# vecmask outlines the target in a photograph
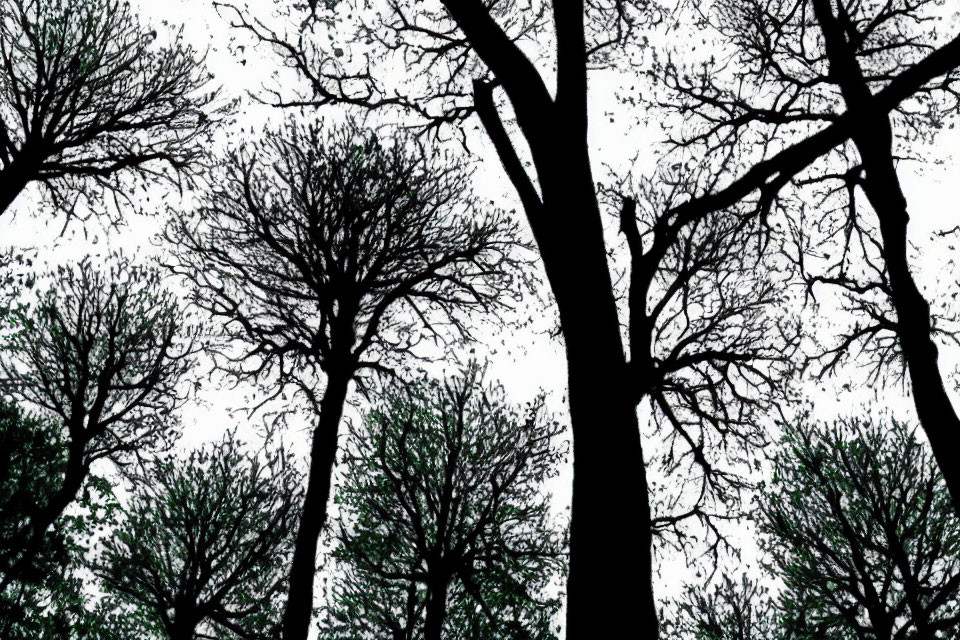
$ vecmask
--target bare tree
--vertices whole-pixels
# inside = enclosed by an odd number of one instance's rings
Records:
[[[651,3],[622,1],[513,3],[476,0],[437,0],[429,3],[398,0],[378,4],[341,2],[315,7],[298,29],[285,31],[235,8],[223,10],[235,26],[271,48],[305,80],[299,91],[279,88],[266,98],[279,106],[345,104],[371,109],[400,109],[420,130],[437,132],[445,125],[463,125],[476,114],[519,197],[537,243],[557,305],[568,359],[569,398],[574,442],[574,474],[567,632],[569,638],[621,635],[627,628],[645,637],[657,637],[656,611],[649,579],[652,518],[644,456],[636,415],[637,391],[651,388],[650,369],[627,362],[588,142],[588,77],[592,68],[631,68],[625,47],[650,48],[638,32],[657,17]],[[801,139],[753,148],[752,153],[716,163],[693,158],[691,164],[709,169],[688,198],[675,202],[661,215],[660,236],[666,242],[707,216],[733,208],[744,214],[764,214],[790,179],[853,135],[862,111],[856,107]],[[914,61],[871,98],[869,108],[887,113],[960,63],[959,38]],[[645,259],[648,267],[663,260],[663,243]],[[626,589],[618,578],[624,573],[640,577]],[[397,68],[408,70],[403,82],[395,82]]]
[[[934,460],[906,425],[894,422],[880,425],[854,419],[823,426],[803,417],[795,424],[788,425],[783,449],[774,457],[774,478],[761,500],[759,520],[771,566],[786,582],[781,604],[787,626],[865,640],[910,638],[927,639],[954,637],[960,624],[960,525]]]
[[[827,160],[797,175],[810,161],[780,173],[777,190],[793,181],[799,197],[783,207],[792,232],[799,238],[797,258],[811,287],[817,283],[840,287],[857,321],[834,346],[824,351],[824,372],[831,372],[842,357],[855,348],[866,352],[880,371],[902,359],[911,382],[917,410],[960,514],[960,471],[952,462],[960,421],[947,395],[938,364],[937,329],[909,266],[907,235],[909,218],[898,172],[898,162],[916,158],[921,143],[930,142],[956,107],[960,41],[943,26],[942,3],[936,0],[907,1],[753,0],[746,2],[719,2],[703,20],[703,26],[733,53],[724,65],[712,61],[688,71],[668,63],[659,69],[675,96],[665,102],[684,115],[687,127],[675,141],[682,150],[707,149],[715,167],[733,164],[756,149],[793,144],[794,157],[823,140]],[[812,192],[819,196],[817,212],[802,204]],[[831,133],[842,130],[845,136],[828,141]]]
[[[173,269],[193,283],[195,304],[223,321],[225,340],[242,348],[227,355],[224,368],[241,379],[265,381],[275,398],[292,385],[307,399],[319,417],[313,432],[309,480],[292,567],[290,591],[284,625],[286,638],[305,637],[311,616],[317,539],[324,522],[340,421],[350,381],[367,371],[389,371],[398,358],[415,353],[423,339],[440,339],[450,331],[466,335],[465,311],[493,308],[518,288],[511,274],[515,266],[516,230],[502,214],[473,211],[465,175],[454,157],[441,157],[402,137],[388,143],[351,125],[322,132],[319,125],[302,126],[291,122],[264,141],[229,153],[195,211],[178,215],[166,234],[180,249]],[[317,391],[317,372],[326,376],[322,393]]]
[[[336,560],[331,610],[323,625],[325,638],[378,637],[438,639],[496,637],[552,639],[559,599],[548,594],[548,587],[558,578],[564,562],[563,535],[551,521],[549,499],[543,492],[543,482],[556,475],[564,454],[557,440],[564,429],[546,418],[542,396],[520,412],[506,405],[503,388],[486,382],[482,367],[470,362],[463,371],[441,383],[423,380],[404,388],[387,389],[383,400],[359,426],[352,426],[344,448],[345,480],[337,493],[342,515],[341,532],[333,555]]]
[[[11,536],[0,558],[0,590],[5,589],[24,572],[44,543],[47,532],[85,486],[92,464],[104,458],[120,465],[169,443],[177,430],[171,418],[186,397],[181,385],[191,363],[191,345],[180,343],[182,319],[172,296],[161,288],[158,272],[117,259],[109,270],[96,268],[88,258],[74,267],[61,267],[49,276],[56,280],[36,302],[16,314],[18,330],[7,340],[0,355],[0,368],[11,384],[15,398],[57,422],[64,435],[66,456],[56,489]]]
[[[127,506],[122,509],[123,520],[93,565],[107,591],[121,601],[145,612],[146,623],[158,627],[169,640],[193,640],[197,638],[228,638],[247,639],[276,637],[296,528],[302,479],[289,453],[268,443],[262,455],[246,452],[234,433],[228,433],[221,441],[189,453],[185,458],[156,461],[136,478],[137,484]]]
[[[78,197],[94,198],[103,191],[130,202],[136,201],[124,176],[165,180],[179,184],[202,157],[205,138],[222,108],[215,105],[217,93],[206,88],[210,77],[203,69],[204,57],[184,42],[179,32],[161,34],[142,25],[128,3],[120,0],[2,0],[0,8],[0,215],[30,182],[43,184],[54,203],[72,212]]]

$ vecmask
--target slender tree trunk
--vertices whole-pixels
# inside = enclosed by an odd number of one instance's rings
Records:
[[[283,640],[307,640],[313,609],[315,568],[318,538],[327,516],[327,503],[330,495],[331,475],[336,453],[338,431],[351,375],[342,371],[328,372],[327,386],[320,407],[320,416],[313,433],[308,483],[300,520],[291,568],[289,593],[283,618]]]
[[[938,364],[938,349],[933,339],[929,305],[920,292],[910,271],[907,253],[908,210],[897,172],[892,150],[893,138],[889,115],[884,112],[861,118],[852,138],[859,152],[864,172],[863,189],[878,217],[892,301],[897,315],[897,333],[911,383],[917,412],[951,496],[955,511],[960,515],[960,465],[956,464],[957,447],[960,442],[960,419],[948,396]],[[848,108],[866,112],[871,93],[849,42],[846,28],[841,23],[842,15],[834,15],[834,5],[828,0],[814,0],[814,10],[823,34],[832,77],[841,89]]]
[[[892,293],[892,300],[897,316],[897,333],[911,383],[917,414],[947,485],[956,512],[960,516],[960,465],[956,464],[960,432],[960,419],[947,393],[938,362],[938,349],[933,338],[929,306],[919,290],[910,271],[907,256],[907,236],[909,216],[889,148],[886,151],[888,166],[872,171],[868,168],[865,191],[879,218],[884,255]],[[861,150],[861,154],[875,153],[872,144]],[[875,159],[870,160],[869,168],[880,163]]]
[[[424,640],[440,640],[447,611],[447,595],[449,578],[444,575],[435,576],[429,581],[424,626]]]

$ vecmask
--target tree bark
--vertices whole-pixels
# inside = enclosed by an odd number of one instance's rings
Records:
[[[557,160],[551,168],[550,181],[543,184],[545,216],[534,227],[546,271],[559,309],[561,328],[567,352],[569,405],[573,437],[573,490],[571,516],[566,638],[570,640],[586,640],[596,638],[659,638],[659,628],[652,586],[651,521],[646,474],[636,411],[637,393],[627,365],[594,186],[584,128],[583,138],[570,140],[550,154]],[[570,131],[561,122],[558,130]]]
[[[439,575],[433,577],[428,583],[428,596],[426,606],[424,628],[424,640],[441,640],[443,626],[446,616],[449,578],[444,575]]]
[[[196,635],[197,617],[194,612],[187,610],[178,608],[174,613],[174,620],[169,630],[170,636],[170,640],[194,640]]]
[[[291,567],[289,592],[283,619],[282,640],[304,640],[308,637],[313,608],[314,584],[318,538],[327,516],[327,503],[330,495],[331,475],[337,448],[338,431],[351,375],[340,371],[328,372],[327,384],[320,407],[320,416],[313,433],[308,483],[303,505]]]
[[[554,0],[553,5],[557,44],[557,97],[552,99],[538,70],[497,24],[483,3],[443,1],[449,13],[509,97],[522,133],[529,146],[539,185],[539,192],[502,123],[492,97],[493,84],[478,80],[473,84],[476,110],[520,199],[534,235],[558,307],[567,356],[569,405],[573,437],[573,490],[570,531],[570,562],[567,596],[566,639],[623,638],[658,639],[659,628],[652,588],[651,521],[646,475],[636,413],[637,395],[628,372],[588,149],[587,58],[583,0]]]

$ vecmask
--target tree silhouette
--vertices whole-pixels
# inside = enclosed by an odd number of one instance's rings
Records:
[[[107,591],[119,601],[143,612],[144,624],[172,640],[216,637],[245,639],[276,637],[296,528],[302,479],[289,453],[267,446],[261,455],[245,452],[233,433],[228,433],[222,440],[178,459],[157,461],[143,472],[123,513],[123,522],[105,545],[93,568]]]
[[[119,258],[109,270],[96,268],[89,259],[73,267],[61,267],[49,276],[56,281],[32,304],[16,314],[17,330],[7,339],[0,354],[0,367],[18,400],[57,424],[65,449],[60,471],[54,475],[56,487],[8,537],[0,558],[0,592],[23,575],[43,547],[50,528],[90,482],[91,465],[104,458],[120,465],[168,443],[176,430],[170,416],[185,400],[181,384],[189,367],[191,346],[178,343],[181,318],[171,295],[162,290],[157,272],[130,264]]]
[[[559,424],[546,421],[541,397],[520,412],[506,405],[502,388],[485,382],[483,368],[472,362],[460,373],[441,383],[423,380],[405,388],[394,387],[360,425],[351,426],[344,448],[345,478],[337,493],[342,522],[336,550],[329,610],[321,625],[323,638],[484,638],[488,637],[555,638],[553,620],[560,603],[545,590],[559,576],[564,560],[562,535],[550,521],[548,498],[543,492],[543,481],[556,475],[564,456],[556,441],[563,431]]]
[[[193,284],[195,304],[223,322],[224,338],[241,349],[227,354],[222,367],[240,379],[263,381],[277,398],[292,384],[318,414],[312,440],[309,478],[293,562],[284,638],[306,637],[312,610],[317,539],[324,522],[341,416],[350,381],[367,371],[389,371],[398,358],[413,354],[424,339],[439,340],[450,331],[466,335],[465,311],[492,308],[517,289],[510,272],[517,266],[515,228],[501,214],[472,211],[466,178],[455,159],[436,155],[402,136],[389,144],[351,125],[322,131],[319,125],[303,126],[291,122],[264,141],[229,153],[194,211],[177,215],[166,236],[180,249],[172,268]],[[326,375],[323,392],[317,392],[317,371]]]
[[[54,637],[66,630],[80,628],[86,621],[82,584],[77,575],[88,538],[96,528],[110,519],[113,510],[108,489],[99,478],[89,482],[90,488],[79,500],[79,507],[53,524],[29,563],[0,595],[0,637],[15,640]],[[24,413],[14,405],[0,401],[0,542],[0,553],[9,558],[18,551],[13,545],[23,542],[20,535],[41,513],[44,507],[57,492],[67,455],[67,448],[61,432],[54,423]]]
[[[719,169],[756,154],[757,149],[791,147],[758,163],[755,168],[779,166],[761,196],[768,210],[776,194],[793,181],[792,198],[781,207],[798,245],[796,257],[812,290],[816,283],[839,287],[858,319],[833,347],[823,350],[824,373],[830,372],[849,351],[866,352],[880,370],[902,359],[911,382],[917,411],[960,514],[960,471],[952,462],[960,420],[949,399],[938,366],[937,332],[929,308],[913,277],[908,260],[908,209],[897,167],[899,160],[916,156],[921,143],[930,142],[956,107],[960,38],[952,36],[942,23],[941,2],[904,0],[855,2],[822,0],[718,2],[701,26],[732,52],[726,63],[711,62],[686,70],[669,61],[657,70],[674,94],[663,102],[683,115],[687,127],[677,135],[677,146],[683,150],[708,149],[711,164]],[[828,162],[811,164],[821,154]]]
[[[960,524],[933,458],[905,425],[896,422],[880,425],[854,419],[823,425],[804,418],[789,426],[784,448],[774,457],[774,476],[761,501],[759,520],[771,566],[786,582],[781,605],[787,626],[860,639],[937,638],[954,636],[960,623]]]
[[[689,585],[677,603],[675,615],[664,627],[670,630],[671,637],[705,640],[798,640],[805,637],[785,628],[774,598],[754,580],[743,574],[739,581],[725,574],[711,591],[700,585]]]
[[[660,19],[652,3],[621,1],[601,2],[485,3],[478,0],[439,0],[433,3],[391,2],[368,10],[359,4],[316,6],[308,26],[285,32],[235,7],[220,5],[232,24],[279,54],[304,82],[298,87],[268,88],[265,100],[279,106],[297,107],[336,104],[401,111],[412,127],[438,134],[448,124],[466,131],[468,121],[476,114],[516,191],[534,235],[559,310],[561,331],[567,352],[569,397],[574,443],[574,476],[567,628],[569,638],[622,634],[626,628],[654,638],[659,634],[651,585],[646,576],[624,587],[620,575],[650,576],[652,531],[677,519],[653,514],[635,404],[682,376],[656,370],[662,353],[697,340],[658,346],[657,319],[663,310],[635,295],[628,334],[631,359],[626,356],[604,229],[602,208],[588,146],[588,77],[594,68],[635,71],[627,54],[649,48],[640,31]],[[737,176],[738,164],[690,175],[669,175],[667,185],[685,184],[651,228],[634,232],[632,223],[621,225],[631,250],[630,287],[639,294],[655,280],[671,279],[671,246],[709,227],[714,214],[727,213],[747,219],[766,208],[786,180],[851,135],[847,119],[826,131],[760,161]],[[688,449],[683,456],[705,470],[703,476],[717,478],[716,467],[703,453],[723,454],[724,422],[701,421],[696,412],[673,420],[661,406],[665,436]],[[748,359],[735,343],[727,355],[712,348],[678,361],[693,364],[688,380],[703,376],[693,387],[705,398],[727,364]],[[882,98],[889,110],[937,74],[955,51],[949,48]],[[725,416],[748,427],[750,419],[738,421],[739,400],[733,392],[734,405]],[[698,278],[677,277],[678,289],[691,291]],[[700,503],[680,511],[695,517],[707,518]],[[394,82],[396,64],[407,70],[406,83]],[[695,160],[677,166],[715,169]],[[688,408],[695,394],[677,393]],[[613,613],[599,619],[592,613],[602,609]],[[792,349],[780,347],[781,363]],[[627,190],[626,201],[641,199]],[[633,616],[641,602],[640,622]],[[615,563],[608,555],[618,549]]]
[[[205,89],[209,78],[203,68],[203,57],[182,40],[180,33],[158,35],[140,24],[129,3],[121,0],[2,0],[0,8],[0,214],[9,207],[19,193],[31,182],[43,184],[54,203],[72,213],[78,197],[93,198],[104,191],[132,203],[136,201],[124,176],[166,180],[179,185],[201,158],[205,138],[221,108],[214,106],[216,93]]]

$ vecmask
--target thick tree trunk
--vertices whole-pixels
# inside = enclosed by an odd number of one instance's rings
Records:
[[[174,620],[169,630],[170,640],[194,640],[196,635],[197,617],[193,611],[178,607],[174,613]]]
[[[330,493],[331,475],[336,453],[338,431],[351,375],[340,372],[328,373],[327,386],[321,403],[319,420],[313,434],[309,475],[307,489],[303,505],[291,568],[289,593],[283,620],[283,640],[307,640],[312,615],[314,595],[314,584],[318,538],[327,516],[327,504]]]
[[[0,217],[7,210],[17,197],[35,176],[35,172],[28,166],[27,160],[21,159],[4,167],[0,172]]]
[[[447,611],[447,595],[449,579],[441,575],[429,580],[424,627],[424,640],[440,640]]]
[[[584,136],[581,146],[555,155],[563,159],[551,184],[544,187],[544,204],[550,224],[537,230],[543,260],[558,306],[567,355],[570,416],[573,435],[573,490],[571,516],[566,639],[589,640],[596,638],[639,638],[657,640],[659,628],[652,586],[651,521],[646,474],[636,412],[637,393],[629,376],[598,209]]]
[[[509,97],[532,156],[539,185],[534,184],[503,125],[492,96],[492,84],[476,81],[473,87],[478,114],[518,194],[534,234],[559,311],[567,355],[569,404],[573,437],[573,490],[570,531],[570,563],[567,594],[567,640],[643,638],[657,640],[659,628],[652,588],[651,523],[647,482],[636,413],[637,383],[642,389],[643,381],[630,380],[603,235],[603,227],[592,174],[588,145],[587,62],[583,0],[553,2],[557,42],[557,97],[551,98],[536,67],[514,46],[482,4],[445,1],[445,5],[475,50],[490,68]]]
[[[588,640],[594,638],[658,638],[658,626],[651,582],[651,523],[646,476],[634,401],[635,395],[629,387],[626,365],[604,253],[587,258],[587,248],[581,244],[575,261],[567,259],[567,264],[575,264],[579,274],[561,275],[553,280],[567,352],[570,415],[573,434],[573,488],[570,537],[570,566],[567,597],[567,640]],[[568,267],[548,264],[547,271],[564,272]]]

